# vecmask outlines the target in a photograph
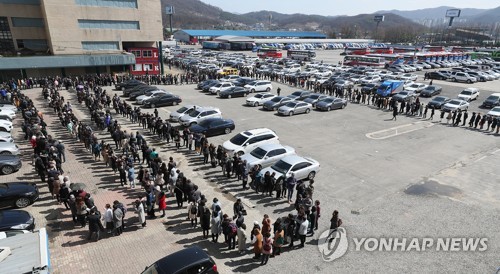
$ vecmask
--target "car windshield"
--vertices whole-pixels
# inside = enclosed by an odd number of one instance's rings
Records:
[[[495,107],[492,109],[490,110],[493,112],[500,112],[500,107],[498,106],[496,107]]]
[[[290,95],[297,96],[301,96],[302,91],[301,93],[301,91],[298,91],[294,92]]]
[[[274,98],[269,101],[275,102],[279,102],[284,98],[280,97],[276,97]]]
[[[254,97],[259,99],[264,97],[263,96],[262,94],[258,94],[254,96]]]
[[[420,86],[416,84],[412,84],[410,87],[414,88],[418,88]]]
[[[403,91],[399,93],[401,95],[405,95],[409,94],[405,91]]]
[[[459,105],[460,103],[460,101],[453,100],[448,103],[454,105]]]
[[[187,107],[183,107],[179,109],[175,112],[180,113],[182,113],[187,112],[185,111],[189,109]]]
[[[298,104],[294,102],[290,102],[286,104],[286,108],[287,107],[293,108]]]
[[[290,164],[285,162],[282,160],[280,160],[271,167],[274,170],[282,174],[285,174],[290,170],[291,166]]]
[[[444,97],[436,97],[432,100],[434,101],[441,102],[446,100],[446,98]]]
[[[252,81],[248,83],[248,85],[253,86],[256,84],[256,81]]]
[[[311,99],[317,99],[321,96],[319,95],[312,95],[308,97]]]
[[[494,100],[495,101],[499,99],[500,97],[496,96],[490,96],[486,99],[489,100]]]
[[[467,91],[465,90],[461,92],[461,94],[466,95],[470,95],[473,93],[471,91]]]
[[[430,90],[431,91],[435,89],[435,87],[431,86],[430,86],[426,88],[426,90]]]
[[[196,117],[201,113],[198,111],[194,111],[190,113],[189,116],[192,117]]]
[[[206,120],[199,122],[198,125],[204,128],[208,128],[209,126],[212,122],[211,120]]]
[[[332,98],[327,98],[329,99],[324,99],[323,102],[330,103],[334,101],[334,99]]]
[[[256,158],[259,159],[263,159],[267,153],[268,152],[264,150],[258,147],[259,148],[254,149],[250,154]]]
[[[237,135],[230,139],[230,142],[236,145],[242,145],[243,143],[247,141],[248,137],[245,136],[240,133],[238,134]]]
[[[217,84],[213,87],[216,87],[217,88],[222,86],[222,84],[220,83],[218,84]]]

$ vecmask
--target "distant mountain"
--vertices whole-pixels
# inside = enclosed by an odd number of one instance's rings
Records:
[[[444,18],[447,10],[454,9],[454,7],[444,6],[439,7],[405,11],[397,10],[379,11],[378,13],[382,14],[389,13],[395,14],[414,21],[424,20],[427,19],[431,19]],[[463,18],[473,17],[484,12],[488,12],[488,9],[462,8],[460,17]]]
[[[487,24],[499,23],[500,21],[500,7],[496,7],[498,8],[488,10],[476,15],[477,16],[472,17],[473,21],[478,23]]]

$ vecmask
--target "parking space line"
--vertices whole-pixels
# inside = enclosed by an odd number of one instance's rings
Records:
[[[412,123],[403,125],[369,133],[368,132],[365,136],[368,138],[376,140],[381,140],[393,137],[404,134],[423,129],[428,128],[434,125],[435,124],[430,122],[424,121],[419,121]]]

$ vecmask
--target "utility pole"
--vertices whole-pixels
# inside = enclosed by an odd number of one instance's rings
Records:
[[[375,37],[374,36],[375,43],[377,42],[378,34],[378,30],[379,24],[385,20],[385,16],[383,15],[375,15],[374,18],[375,23],[376,21]]]

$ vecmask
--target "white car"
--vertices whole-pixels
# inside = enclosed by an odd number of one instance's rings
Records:
[[[272,99],[277,96],[276,95],[269,93],[259,93],[252,97],[247,99],[246,101],[246,105],[251,106],[258,106],[263,104],[267,101]]]
[[[500,117],[500,106],[497,106],[493,108],[487,113],[488,116],[499,117]]]
[[[276,144],[272,143],[273,144],[265,144],[258,147],[251,151],[251,152],[241,156],[242,161],[246,159],[247,166],[249,170],[256,165],[258,165],[262,168],[268,167],[286,156],[290,155],[295,154],[295,149],[289,146],[284,146],[280,144]]]
[[[251,151],[257,147],[264,144],[275,143],[279,143],[279,138],[275,132],[267,128],[256,128],[258,129],[247,130],[239,133],[223,143],[223,147],[228,154],[228,155],[232,155],[236,154],[241,155],[245,154],[247,152]]]
[[[175,111],[170,114],[170,121],[177,122],[179,122],[179,120],[183,115],[187,115],[191,113],[192,111],[196,109],[200,109],[202,107],[195,105],[186,105]]]
[[[418,77],[418,76],[414,74],[404,73],[406,74],[402,74],[400,77],[401,80],[407,80],[416,81]]]
[[[377,83],[381,81],[383,79],[380,76],[376,75],[370,75],[372,76],[367,76],[361,79],[360,83],[364,85],[372,83]]]
[[[14,143],[12,142],[0,142],[0,154],[3,155],[19,155],[20,153],[19,147]]]
[[[305,179],[310,180],[314,178],[320,169],[320,165],[317,161],[310,158],[303,157],[296,155],[291,155],[285,157],[281,159],[271,166],[263,169],[259,172],[258,177],[263,178],[266,172],[275,173],[274,177],[278,181],[283,180],[291,176],[293,172],[295,179],[299,180],[303,180]]]
[[[144,104],[144,100],[145,101],[152,98],[166,94],[170,93],[164,90],[154,90],[156,91],[151,91],[146,93],[146,94],[138,96],[136,99],[136,103],[139,104]]]
[[[13,131],[12,130],[12,122],[11,122],[7,120],[0,120],[0,131],[9,132]]]
[[[427,87],[428,85],[421,83],[414,83],[409,86],[405,87],[405,90],[412,91],[419,93]]]
[[[15,112],[17,111],[17,107],[13,105],[9,104],[0,104],[0,109],[6,109],[11,110]]]
[[[442,109],[446,112],[454,111],[459,110],[466,110],[468,109],[469,103],[463,100],[459,99],[455,99],[451,100],[442,107]]]
[[[10,132],[4,132],[0,131],[0,142],[6,142],[13,143],[14,141],[14,139],[12,137]]]
[[[201,107],[203,108],[198,108],[190,112],[189,114],[183,115],[179,118],[179,123],[183,125],[184,126],[190,126],[198,123],[209,118],[222,118],[222,114],[220,110],[218,108],[210,107]]]
[[[330,70],[324,70],[326,69],[322,70],[318,72],[314,73],[314,76],[317,78],[330,77],[332,75],[332,71]]]
[[[11,120],[15,118],[16,114],[17,113],[13,110],[5,108],[5,109],[0,108],[0,116],[6,116],[10,118]]]
[[[216,86],[210,87],[209,91],[210,93],[216,95],[214,94],[219,94],[219,92],[224,91],[230,88],[235,86],[233,83],[229,82],[224,82],[220,83],[215,85]]]
[[[252,93],[255,92],[269,92],[273,89],[271,81],[258,80],[249,83],[244,86],[245,89]]]
[[[459,99],[469,102],[473,100],[477,100],[478,97],[480,93],[478,89],[476,88],[467,88],[463,90],[458,96]]]

